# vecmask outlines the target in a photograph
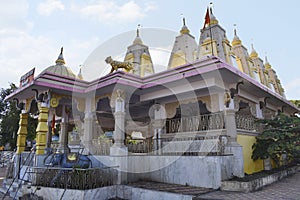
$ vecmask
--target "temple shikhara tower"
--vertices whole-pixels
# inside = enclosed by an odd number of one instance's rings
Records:
[[[34,70],[22,77],[20,87],[6,99],[9,100],[18,99],[21,111],[18,135],[16,158],[11,174],[42,188],[35,193],[44,197],[54,188],[65,188],[56,190],[53,199],[59,199],[63,193],[86,195],[85,197],[107,199],[117,197],[127,199],[134,198],[130,196],[118,196],[116,189],[122,190],[121,185],[143,181],[149,181],[167,184],[176,184],[218,189],[222,182],[235,176],[240,177],[264,170],[264,160],[253,161],[251,157],[253,144],[262,130],[256,119],[271,119],[280,113],[292,116],[300,110],[286,99],[283,87],[275,70],[277,66],[270,65],[272,58],[261,58],[253,45],[247,49],[235,28],[232,40],[227,38],[225,29],[218,19],[211,9],[207,9],[204,26],[199,28],[200,38],[195,38],[188,28],[188,23],[191,19],[183,19],[182,25],[174,41],[172,51],[167,59],[168,63],[163,72],[155,72],[155,64],[151,56],[151,44],[145,44],[139,28],[124,51],[124,60],[110,59],[107,66],[117,70],[94,80],[86,80],[81,71],[77,75],[67,67],[62,48],[54,64],[46,68],[38,75],[34,77]],[[36,132],[36,146],[32,152],[25,152],[27,129],[27,115],[35,116],[38,120]],[[23,162],[28,154],[32,161]]]

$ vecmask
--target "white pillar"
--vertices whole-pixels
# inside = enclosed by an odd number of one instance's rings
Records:
[[[125,115],[126,117],[125,108],[125,100],[120,97],[117,97],[115,101],[115,110],[114,114],[115,120],[115,127],[113,135],[114,141],[114,143],[112,147],[111,146],[110,154],[113,155],[126,155],[128,154],[127,150],[128,151],[127,147],[124,145],[125,135]]]
[[[124,91],[118,90],[112,95],[116,95],[111,100],[111,104],[115,109],[114,115],[115,117],[115,129],[113,134],[114,142],[113,146],[110,149],[110,155],[112,159],[114,165],[119,166],[118,170],[117,179],[115,180],[115,184],[125,184],[127,183],[128,161],[128,148],[124,145],[125,135],[125,115],[126,117],[125,108],[125,100]]]
[[[234,109],[226,108],[228,109],[224,109],[224,115],[225,125],[227,136],[229,136],[228,141],[228,143],[236,143],[237,141],[237,135],[236,124],[235,115],[235,111]]]
[[[158,104],[154,106],[154,121],[152,125],[154,129],[154,138],[156,142],[155,143],[156,154],[161,155],[162,153],[162,148],[161,150],[162,144],[161,138],[162,130],[164,125],[164,121],[166,117],[166,113],[165,109],[162,105],[158,105]]]
[[[244,168],[243,151],[242,146],[237,143],[237,131],[236,127],[235,112],[237,112],[233,109],[227,108],[228,109],[224,109],[224,115],[226,132],[228,137],[228,141],[225,149],[225,153],[229,154],[233,154],[232,170],[233,175],[239,177],[244,177]]]
[[[84,150],[89,152],[84,152],[85,154],[88,153],[93,153],[92,143],[93,137],[94,128],[95,116],[93,109],[95,107],[93,104],[94,102],[93,97],[88,96],[85,101],[85,114],[83,128],[83,133],[82,144],[83,144],[85,148]]]
[[[264,118],[263,117],[263,112],[261,108],[260,107],[259,103],[257,104],[256,105],[256,117],[260,119]]]

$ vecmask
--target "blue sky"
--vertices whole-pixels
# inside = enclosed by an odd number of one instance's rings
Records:
[[[36,75],[44,69],[53,64],[57,57],[61,46],[64,46],[64,54],[67,65],[77,74],[79,70],[79,65],[83,64],[87,58],[99,45],[113,37],[122,33],[136,29],[137,25],[141,24],[142,28],[162,28],[178,32],[182,25],[182,15],[186,17],[187,25],[198,43],[200,30],[203,26],[206,8],[211,1],[205,0],[190,0],[186,1],[172,0],[90,0],[86,1],[76,0],[71,1],[59,0],[42,0],[38,1],[30,0],[0,0],[0,71],[1,75],[0,88],[8,87],[10,82],[18,83],[20,76],[36,66]],[[300,51],[299,39],[300,35],[300,13],[298,9],[300,5],[300,1],[296,0],[287,1],[271,0],[262,1],[258,0],[247,1],[235,0],[212,1],[214,13],[222,27],[226,30],[227,38],[231,41],[233,37],[234,24],[237,24],[237,32],[244,45],[251,51],[251,42],[262,59],[267,55],[270,63],[276,71],[283,84],[288,99],[300,99],[300,72],[297,59]],[[127,41],[129,45],[133,41]]]

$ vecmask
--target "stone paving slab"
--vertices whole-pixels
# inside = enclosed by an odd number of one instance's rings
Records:
[[[187,186],[175,184],[161,183],[157,182],[145,181],[138,181],[140,182],[136,182],[128,184],[128,185],[133,187],[146,189],[151,190],[155,190],[165,192],[175,193],[179,194],[196,196],[202,194],[203,194],[214,191],[214,189],[205,188],[199,187]]]
[[[206,194],[200,195],[193,199],[196,200],[213,200],[211,199],[218,200],[254,200],[252,199],[259,200],[300,200],[300,171],[297,171],[296,174],[284,178],[278,182],[272,184],[264,187],[261,190],[250,193],[232,192],[218,191],[214,191]]]

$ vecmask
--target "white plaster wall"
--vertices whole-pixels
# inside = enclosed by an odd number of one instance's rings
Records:
[[[183,156],[179,157],[173,156],[132,156],[128,158],[128,167],[131,171],[128,175],[128,181],[146,180],[178,184],[196,186],[200,187],[215,188],[219,188],[221,185],[221,181],[228,178],[232,176],[231,168],[230,164],[230,160],[232,156]]]
[[[223,181],[233,176],[233,170],[234,160],[232,155],[222,156],[165,156],[136,155],[132,156],[122,157],[122,159],[127,159],[128,164],[127,169],[128,175],[127,177],[129,182],[141,180],[171,183],[178,184],[212,188],[220,188],[222,179]],[[95,156],[96,159],[110,166],[115,166],[114,158],[107,156]],[[123,173],[127,173],[118,167],[115,170],[121,170]]]

